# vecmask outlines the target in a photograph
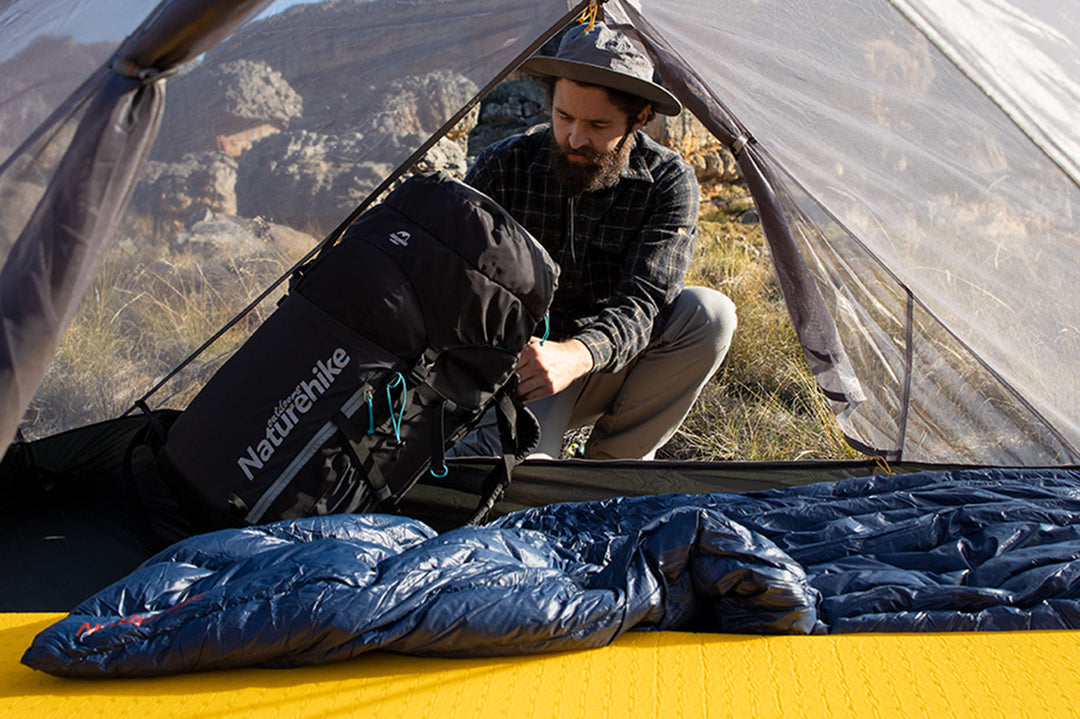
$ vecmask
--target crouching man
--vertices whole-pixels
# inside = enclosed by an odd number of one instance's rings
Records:
[[[511,137],[484,150],[465,180],[500,203],[546,248],[560,267],[560,282],[551,307],[548,337],[535,337],[522,354],[518,366],[519,394],[541,422],[541,441],[536,455],[558,457],[566,429],[594,425],[584,455],[592,459],[650,458],[674,434],[728,350],[736,323],[735,306],[726,296],[708,288],[683,286],[697,231],[698,189],[693,170],[678,154],[657,144],[640,130],[656,112],[675,116],[682,108],[677,99],[653,80],[653,63],[625,36],[599,23],[589,32],[581,25],[566,33],[555,56],[534,56],[522,68],[547,83],[551,105],[551,126],[539,132]],[[497,454],[498,440],[489,423],[457,446],[452,454]]]

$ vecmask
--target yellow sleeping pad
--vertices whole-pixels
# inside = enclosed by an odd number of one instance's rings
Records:
[[[1080,631],[778,637],[676,633],[628,633],[607,648],[569,653],[489,659],[427,659],[376,652],[347,662],[290,670],[237,670],[138,680],[67,680],[32,671],[18,661],[35,634],[61,615],[49,614],[0,614],[0,716],[22,719],[213,717],[347,717],[526,718],[624,717],[764,719],[770,717],[1001,718],[1080,716]]]

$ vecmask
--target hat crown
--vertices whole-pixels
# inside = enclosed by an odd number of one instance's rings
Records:
[[[584,25],[577,26],[564,35],[555,58],[598,66],[648,82],[653,81],[654,69],[648,57],[638,50],[626,36],[611,29],[601,23],[596,23],[591,31]]]
[[[598,85],[639,97],[650,102],[656,112],[668,115],[678,115],[682,108],[677,98],[653,80],[654,70],[652,60],[638,44],[627,36],[598,22],[590,29],[581,24],[571,29],[563,37],[555,55],[535,55],[522,64],[522,70],[541,77],[562,77],[578,83]]]

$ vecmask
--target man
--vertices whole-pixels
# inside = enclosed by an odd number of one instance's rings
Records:
[[[594,459],[649,458],[671,437],[726,354],[736,322],[734,306],[726,296],[706,288],[683,288],[683,277],[692,257],[699,193],[692,169],[677,155],[640,132],[654,112],[676,116],[682,107],[675,97],[654,82],[652,62],[623,35],[598,22],[591,30],[578,25],[564,36],[556,56],[533,56],[522,69],[545,80],[549,89],[552,125],[541,132],[511,137],[482,152],[465,181],[494,198],[537,238],[560,266],[559,284],[550,310],[550,336],[533,338],[518,364],[519,394],[541,422],[540,456],[558,457],[566,428],[594,425],[584,455]],[[459,446],[457,453],[491,453],[496,446],[483,431]]]

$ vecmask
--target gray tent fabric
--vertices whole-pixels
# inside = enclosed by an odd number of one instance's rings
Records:
[[[1064,122],[1041,98],[1075,94],[1069,70],[1076,66],[1076,8],[1054,8],[1053,26],[1037,17],[1035,3],[948,2],[899,12],[895,4],[854,2],[733,5],[701,1],[642,5],[652,30],[707,86],[757,139],[745,152],[764,168],[771,194],[758,190],[758,202],[775,196],[799,253],[791,253],[782,230],[769,232],[773,258],[810,362],[835,402],[840,424],[854,445],[885,455],[923,461],[962,461],[1010,465],[1076,462],[1080,443],[1077,375],[1076,292],[1069,290],[1069,249],[1076,234],[1077,186],[1056,156],[1076,146],[1076,123]],[[1033,33],[1009,76],[994,58],[1002,37]],[[816,322],[819,292],[844,346],[829,341],[828,323]],[[1001,107],[1030,107],[1021,124]],[[1063,54],[1052,58],[1038,40]],[[851,388],[835,398],[830,389]],[[810,313],[800,322],[800,306]]]
[[[155,77],[213,46],[266,0],[232,3],[167,1],[117,50],[112,63],[96,72],[71,98],[54,120],[59,124],[78,109],[82,117],[47,190],[8,255],[0,276],[0,433],[5,449],[47,368],[60,340],[104,255],[110,235],[124,207],[160,124],[165,92]],[[22,154],[34,146],[33,137]]]
[[[769,178],[771,171],[760,155],[753,135],[735,119],[695,72],[633,6],[628,6],[633,25],[614,25],[624,32],[633,32],[633,27],[641,28],[658,58],[661,73],[686,101],[688,107],[716,137],[731,148],[756,201],[788,309],[811,369],[839,417],[845,417],[857,408],[865,398],[828,308],[797,247],[778,197]],[[892,461],[901,459],[900,443],[889,448],[860,447],[865,453]]]
[[[1033,0],[809,0],[796,4],[778,0],[606,0],[601,9],[607,20],[635,33],[654,54],[665,83],[720,141],[732,148],[758,205],[776,272],[806,356],[850,443],[867,454],[893,460],[1013,466],[1080,463],[1080,325],[1080,294],[1073,289],[1080,202],[1080,102],[1080,5],[1046,6]],[[166,104],[150,161],[176,167],[199,153],[236,176],[236,197],[222,212],[306,229],[320,212],[346,217],[359,201],[433,140],[452,116],[583,4],[560,0],[499,0],[276,2],[255,21],[242,25],[261,5],[208,0],[191,4],[190,23],[173,14],[179,7],[127,3],[151,18],[131,39],[144,38],[158,49],[136,56],[144,67],[189,61],[168,86],[187,103]],[[204,144],[229,133],[199,126],[212,112],[197,101],[228,102],[211,91],[223,72],[247,72],[287,87],[276,95],[282,108],[293,91],[304,106],[245,126],[251,148],[228,158]],[[12,193],[73,180],[67,171],[46,185],[21,163],[66,146],[80,118],[90,126],[105,116],[87,111],[89,98],[105,85],[128,82],[141,103],[161,92],[99,71],[35,139],[6,161],[0,183],[0,239],[16,210]],[[7,361],[28,369],[0,377],[6,413],[20,414],[52,350],[17,360],[8,348]],[[131,164],[112,190],[94,190],[104,204],[99,227],[107,235],[152,132],[131,150],[116,148]],[[0,283],[5,304],[35,302],[20,268],[35,251],[37,239],[11,254]],[[0,46],[23,47],[39,32],[57,32],[40,18],[0,10]],[[53,344],[89,274],[80,274],[62,308],[39,311],[54,327],[41,347]],[[46,201],[30,226],[38,237],[52,236],[66,221]],[[108,244],[103,235],[73,261],[89,269]],[[0,123],[0,147],[7,151],[24,137]],[[79,144],[68,151],[89,163],[91,145]],[[330,164],[333,172],[316,180],[309,167]],[[16,415],[0,428],[2,442],[14,431]],[[220,19],[208,35],[199,17]],[[9,344],[26,341],[9,325]],[[19,93],[0,112],[17,107]],[[116,8],[111,0],[86,5]]]
[[[93,79],[103,87],[95,90],[57,174],[66,181],[52,183],[12,250],[0,276],[0,311],[3,315],[2,354],[0,436],[11,437],[59,342],[60,338],[102,257],[104,240],[125,200],[159,121],[160,93],[152,86],[132,93],[134,82],[103,71]],[[95,164],[106,171],[94,171]]]
[[[1069,175],[1075,183],[1080,181],[1080,145],[1074,120],[1080,99],[1080,60],[1076,52],[1076,19],[1070,10],[1051,3],[1025,2],[1016,4],[996,2],[934,2],[893,0],[893,4],[944,53],[960,62],[964,70],[1032,141]]]

